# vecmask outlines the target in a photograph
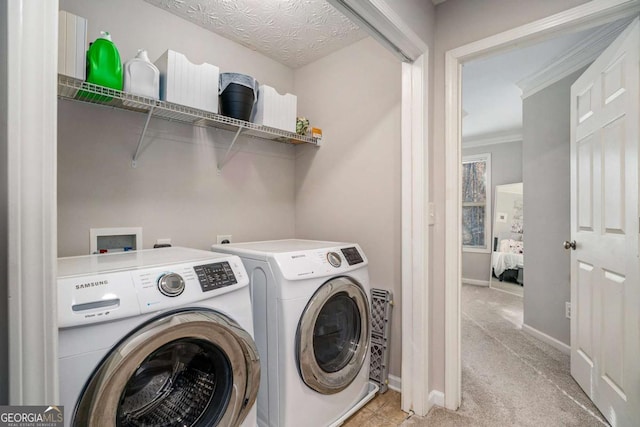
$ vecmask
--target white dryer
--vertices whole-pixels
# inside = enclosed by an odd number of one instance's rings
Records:
[[[260,379],[260,360],[252,337],[253,325],[247,273],[238,257],[185,248],[164,248],[121,253],[63,258],[58,259],[59,370],[61,403],[65,406],[66,426],[233,426],[254,427],[256,423],[255,401]]]
[[[273,427],[323,427],[341,424],[347,416],[372,398],[377,388],[369,382],[370,319],[368,261],[360,247],[356,244],[302,240],[280,240],[260,242],[214,245],[212,250],[240,256],[250,277],[254,315],[254,326],[256,341],[262,362],[262,374],[258,402],[258,425]]]

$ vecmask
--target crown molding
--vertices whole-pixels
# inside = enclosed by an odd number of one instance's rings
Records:
[[[554,83],[586,66],[594,61],[600,54],[620,33],[628,24],[631,20],[622,20],[607,25],[587,37],[572,47],[559,54],[552,59],[535,72],[515,83],[522,91],[522,100],[536,93]]]
[[[512,131],[487,134],[467,138],[463,137],[462,142],[462,149],[501,144],[519,142],[523,141],[523,137],[521,129]]]

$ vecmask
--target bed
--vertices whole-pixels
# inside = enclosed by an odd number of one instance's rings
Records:
[[[523,242],[512,239],[503,239],[498,242],[497,237],[494,241],[494,251],[492,255],[492,264],[493,274],[501,281],[507,280],[523,285],[524,251]]]

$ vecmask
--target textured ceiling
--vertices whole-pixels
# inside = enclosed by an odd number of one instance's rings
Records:
[[[364,38],[367,34],[336,10],[324,0],[144,0],[149,3],[164,9],[218,34],[264,54],[292,68],[303,66],[330,53]]]

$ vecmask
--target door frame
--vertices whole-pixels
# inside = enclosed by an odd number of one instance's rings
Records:
[[[429,238],[430,234],[427,203],[429,183],[428,170],[429,158],[428,154],[429,106],[428,75],[429,47],[424,53],[412,63],[402,63],[401,140],[401,231],[402,308],[401,405],[402,410],[425,416],[434,403],[430,400],[429,381],[429,293],[430,286],[428,273],[429,257]]]
[[[552,35],[572,31],[578,31],[636,14],[640,11],[640,2],[636,0],[594,0],[568,10],[447,51],[445,57],[445,183],[448,194],[445,204],[445,218],[454,218],[456,221],[447,221],[445,225],[445,400],[445,407],[454,410],[460,406],[462,390],[461,385],[461,319],[460,298],[461,276],[461,171],[461,133],[462,113],[461,68],[463,63],[476,58],[504,50],[516,44],[520,46],[532,44]],[[411,299],[411,293],[406,296]]]
[[[7,89],[0,92],[0,140],[7,149],[0,157],[6,172],[6,190],[2,189],[7,222],[0,227],[7,227],[7,245],[0,249],[0,256],[7,261],[3,279],[7,281],[8,295],[9,405],[50,405],[58,403],[58,348],[56,272],[57,268],[57,72],[58,0],[35,2],[24,0],[9,0],[4,8],[0,9],[0,21],[6,22],[6,31],[0,37],[6,37],[6,67],[0,74]]]

